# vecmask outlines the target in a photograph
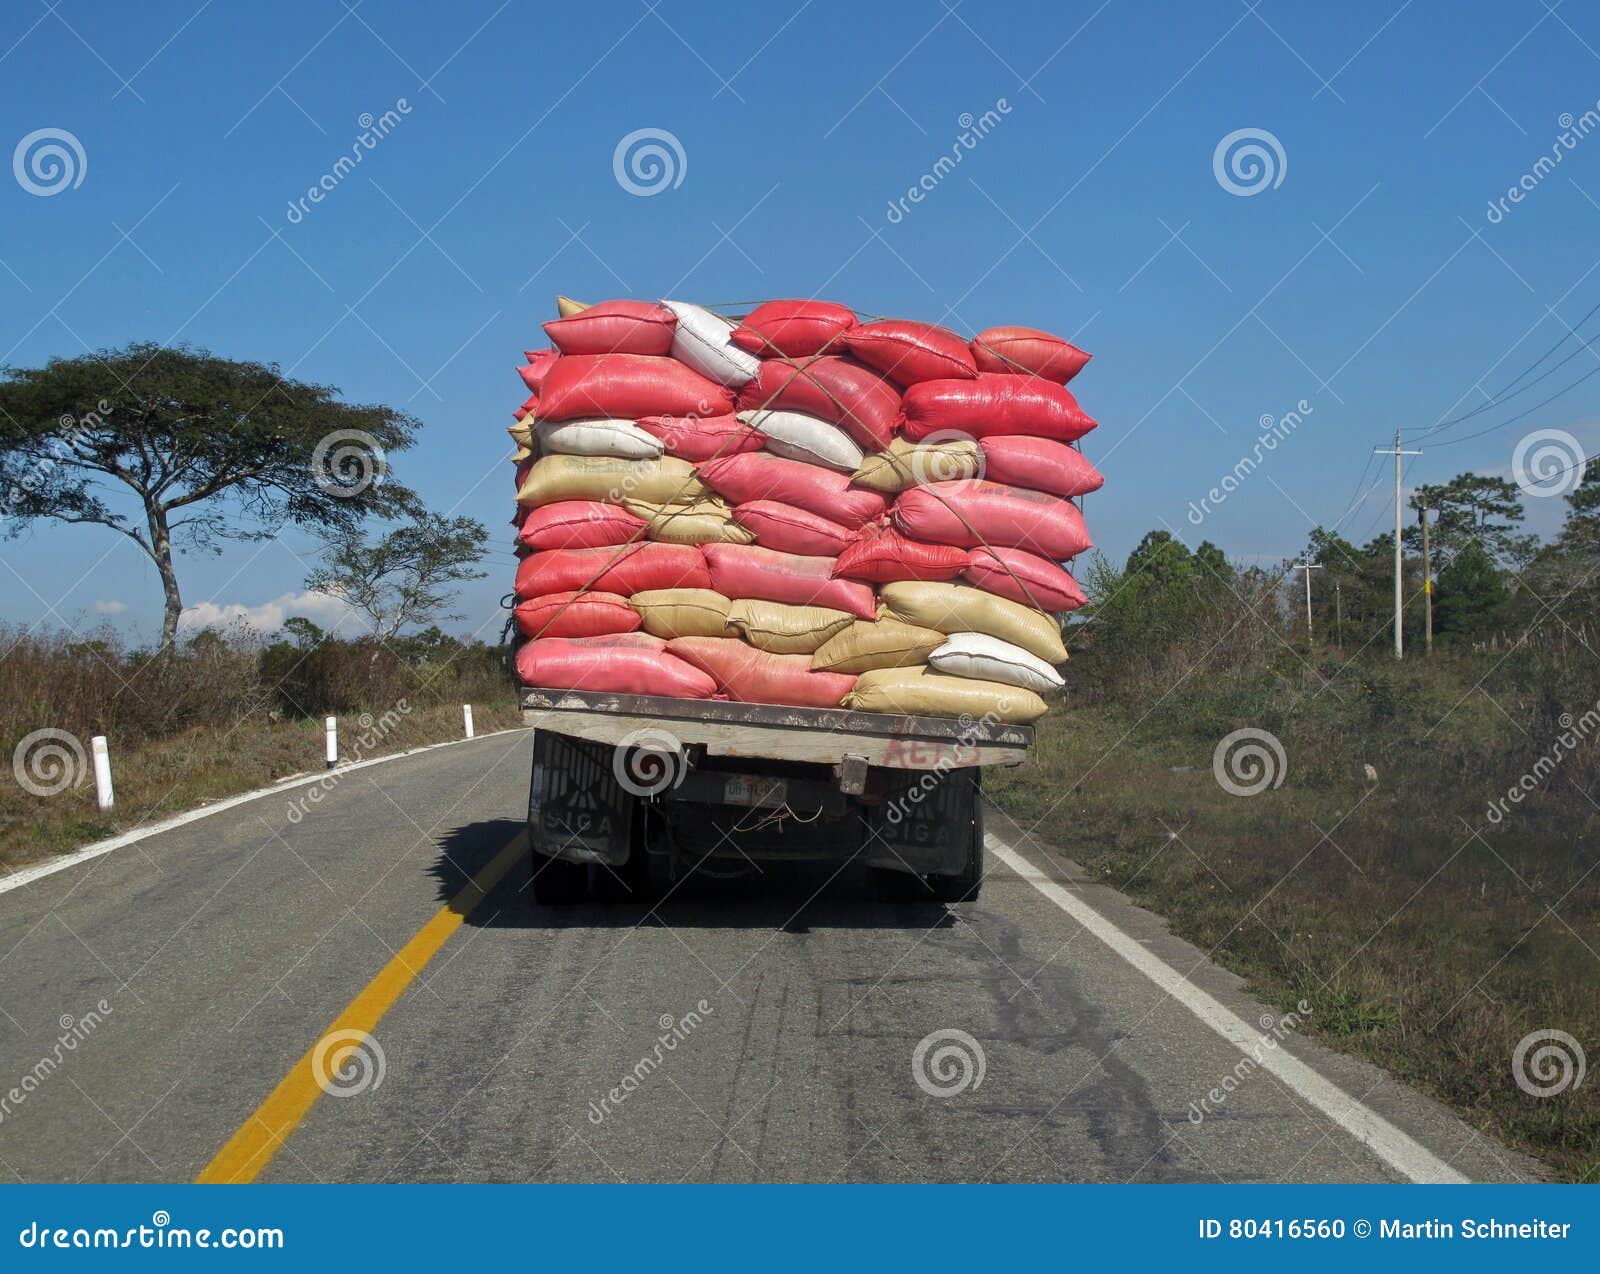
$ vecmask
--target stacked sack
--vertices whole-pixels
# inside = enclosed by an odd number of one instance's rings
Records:
[[[1095,426],[1065,386],[1090,357],[1059,337],[1024,327],[990,328],[968,343],[946,328],[898,319],[862,323],[850,309],[824,301],[767,301],[735,323],[697,305],[619,300],[586,307],[561,298],[560,318],[544,325],[553,348],[529,352],[520,373],[531,394],[516,413],[519,567],[516,580],[517,674],[527,686],[1026,722],[1043,714],[1066,657],[1058,617],[1086,600],[1061,564],[1091,546],[1075,497],[1097,489],[1103,480],[1072,444]]]

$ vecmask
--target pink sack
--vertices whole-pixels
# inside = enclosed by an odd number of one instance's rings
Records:
[[[661,651],[666,647],[666,639],[641,631],[607,634],[576,638],[539,638],[542,643],[559,643],[582,649],[605,649],[628,648]]]
[[[551,550],[525,558],[518,566],[514,587],[517,598],[531,598],[564,591],[589,589],[628,596],[638,592],[672,588],[712,588],[710,577],[699,547],[641,540],[628,546]]]
[[[563,355],[597,355],[611,353],[663,356],[670,350],[677,317],[665,307],[653,303],[629,300],[614,300],[591,306],[573,316],[544,323],[543,330]]]
[[[1023,435],[996,435],[979,440],[984,459],[982,476],[991,481],[1041,491],[1064,498],[1082,495],[1099,489],[1104,484],[1104,477],[1073,446],[1048,439]]]
[[[732,393],[673,358],[621,353],[593,355],[562,355],[544,378],[538,415],[541,420],[555,422],[593,416],[629,420],[648,414],[711,416],[728,414],[733,408]]]
[[[898,496],[893,515],[895,527],[914,539],[973,548],[988,546],[1025,548],[1055,561],[1068,560],[1092,545],[1080,511],[1068,501],[1043,493],[981,480],[969,479],[934,483],[909,489]]]
[[[1087,600],[1072,576],[1055,563],[1019,548],[979,548],[971,551],[969,565],[961,577],[964,581],[998,596],[1052,613],[1072,611],[1086,604]]]
[[[770,500],[796,506],[852,529],[882,518],[888,506],[884,495],[862,488],[851,487],[849,475],[764,452],[725,456],[700,465],[696,471],[700,478],[733,505]]]
[[[720,456],[760,450],[767,440],[763,433],[739,420],[734,414],[700,418],[687,416],[651,415],[639,417],[635,422],[641,429],[662,441],[667,454],[692,463],[700,463]]]
[[[523,351],[528,365],[518,369],[531,393],[536,395],[549,371],[554,365],[559,356],[558,350],[550,349]]]
[[[851,329],[840,338],[846,351],[902,386],[908,386],[924,381],[951,378],[974,379],[978,373],[973,354],[965,341],[948,328],[915,321],[891,319],[861,325]]]
[[[531,413],[536,412],[539,400],[536,392],[527,398],[513,413],[515,419],[519,422]]]
[[[709,587],[729,598],[765,600],[796,605],[817,605],[845,611],[867,620],[876,619],[876,604],[872,590],[864,584],[832,577],[836,558],[789,554],[755,546],[715,543],[701,546],[711,577]]]
[[[622,596],[610,593],[568,591],[522,601],[514,607],[513,616],[518,632],[529,638],[552,637],[573,638],[633,632],[642,624],[641,616]]]
[[[836,708],[853,688],[856,679],[853,675],[811,670],[811,656],[802,654],[787,655],[764,652],[734,638],[683,637],[668,641],[667,652],[709,675],[728,698],[737,702],[764,703],[790,706]]]
[[[856,315],[846,307],[829,302],[809,300],[777,300],[763,303],[749,313],[731,335],[732,342],[739,348],[760,357],[805,358],[827,350],[837,351],[838,336],[856,324]]]
[[[525,686],[549,689],[664,696],[691,699],[707,699],[716,693],[716,682],[703,671],[665,651],[634,647],[588,648],[566,641],[534,640],[519,647],[514,660],[518,680]]]
[[[1033,328],[1018,326],[1002,326],[985,329],[970,344],[979,372],[1031,375],[1059,383],[1070,381],[1091,359],[1091,355],[1059,337]]]
[[[840,426],[864,451],[882,451],[891,440],[900,411],[900,395],[893,385],[877,373],[853,360],[832,355],[796,361],[770,359],[763,361],[756,377],[739,390],[739,410],[791,410],[806,413]]]
[[[854,531],[808,510],[777,501],[761,500],[736,506],[733,511],[733,520],[754,534],[757,545],[785,553],[814,556],[836,556],[855,540]]]
[[[955,579],[968,565],[969,555],[966,549],[945,545],[929,544],[909,539],[888,527],[880,529],[869,529],[839,555],[834,570],[835,576],[862,580],[880,584],[901,581],[947,581]]]
[[[521,524],[518,539],[526,548],[538,550],[590,548],[621,545],[642,537],[647,522],[622,508],[601,501],[561,501],[531,509]]]
[[[1030,434],[1066,443],[1074,441],[1093,429],[1097,423],[1083,411],[1072,394],[1062,386],[1037,377],[982,373],[975,380],[949,379],[923,382],[909,388],[904,395],[903,433],[909,440],[920,441],[937,432],[956,432],[976,438],[1010,434]]]

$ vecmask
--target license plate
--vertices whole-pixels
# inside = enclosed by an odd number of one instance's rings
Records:
[[[787,798],[787,783],[786,779],[761,776],[732,775],[725,778],[724,801],[728,804],[763,808],[783,806]]]

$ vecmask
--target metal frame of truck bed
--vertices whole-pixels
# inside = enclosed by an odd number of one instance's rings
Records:
[[[929,771],[1022,763],[1033,743],[1033,727],[967,717],[947,718],[594,692],[522,688],[520,698],[524,722],[531,727],[617,746],[643,730],[667,731],[686,749],[702,749],[706,755],[781,760],[843,767],[852,773],[868,766]],[[841,772],[847,792],[854,784]]]

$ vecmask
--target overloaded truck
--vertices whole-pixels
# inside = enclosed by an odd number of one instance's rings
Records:
[[[745,874],[763,862],[844,862],[855,857],[872,871],[884,898],[952,902],[977,898],[982,877],[981,767],[1021,763],[1033,742],[1033,727],[981,719],[930,717],[637,695],[522,688],[523,719],[535,732],[528,815],[535,898],[545,904],[652,897],[691,870],[711,876]]]
[[[1066,387],[1091,357],[1065,339],[1031,327],[990,327],[968,339],[939,324],[861,316],[848,306],[815,299],[775,299],[733,316],[683,301],[615,300],[590,306],[558,297],[558,317],[542,325],[551,347],[527,351],[518,373],[528,393],[511,427],[517,483],[514,674],[535,745],[528,811],[536,897],[544,903],[648,895],[686,873],[754,873],[763,861],[865,863],[889,896],[953,901],[976,897],[982,880],[981,768],[1024,761],[1067,656],[1059,617],[1086,601],[1064,564],[1091,545],[1078,499],[1103,481],[1077,445],[1096,424]]]

